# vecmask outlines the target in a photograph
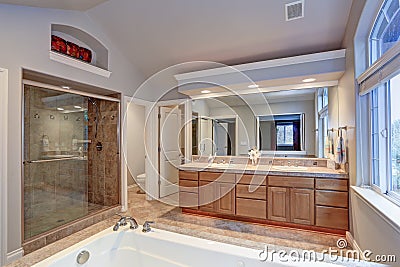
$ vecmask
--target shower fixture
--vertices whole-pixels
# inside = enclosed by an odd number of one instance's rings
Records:
[[[88,97],[88,100],[95,108],[96,115],[94,119],[95,123],[95,138],[97,138],[98,127],[99,119],[101,118],[100,115],[98,107],[95,99],[93,99],[90,97]]]

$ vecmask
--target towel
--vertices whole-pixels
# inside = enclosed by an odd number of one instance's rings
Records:
[[[342,131],[340,131],[340,133],[336,141],[335,145],[336,149],[335,158],[335,162],[339,164],[345,164],[347,160],[346,157],[346,144],[345,139],[342,134]]]

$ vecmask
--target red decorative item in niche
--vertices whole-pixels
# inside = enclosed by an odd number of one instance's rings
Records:
[[[65,54],[67,53],[67,43],[64,39],[54,35],[51,35],[51,50],[59,52]]]
[[[79,58],[84,61],[90,63],[91,63],[92,57],[92,52],[88,49],[81,47],[79,49]]]
[[[66,44],[67,42],[67,55],[71,56],[72,57],[80,59],[79,58],[79,46],[71,42],[67,41]]]
[[[78,46],[77,44],[67,41],[62,38],[55,35],[51,35],[51,50],[54,51],[67,55],[74,58],[79,59],[88,63],[91,63],[92,59],[92,51],[86,48]]]

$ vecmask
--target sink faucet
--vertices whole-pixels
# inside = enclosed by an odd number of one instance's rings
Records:
[[[216,152],[214,156],[211,154],[209,155],[208,160],[208,164],[212,164],[216,156]]]
[[[136,220],[135,219],[131,217],[126,217],[124,216],[114,225],[113,230],[113,231],[117,231],[118,230],[120,226],[124,226],[127,225],[128,221],[130,224],[130,229],[136,229],[138,228],[138,224]]]
[[[144,222],[142,232],[150,232],[151,230],[150,224],[152,224],[155,222],[153,221],[145,221],[145,224]]]

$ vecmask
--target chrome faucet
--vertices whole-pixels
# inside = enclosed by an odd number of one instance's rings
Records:
[[[211,165],[215,159],[216,158],[216,154],[215,152],[214,156],[211,154],[209,155],[208,160],[208,164]]]
[[[155,222],[153,221],[145,221],[145,224],[144,222],[142,232],[150,232],[151,230],[150,224],[152,224]]]
[[[136,229],[138,228],[138,224],[136,220],[135,219],[131,217],[127,217],[123,216],[124,217],[121,217],[119,221],[114,225],[113,230],[113,231],[117,231],[118,230],[120,226],[124,226],[127,225],[128,221],[130,224],[130,229]]]

